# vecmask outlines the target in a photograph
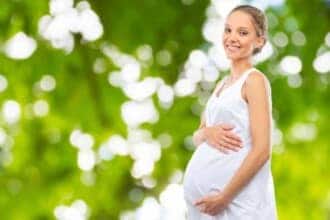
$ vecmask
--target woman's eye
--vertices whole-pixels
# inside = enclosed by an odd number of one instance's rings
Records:
[[[230,32],[230,29],[229,28],[225,28],[225,32],[228,33]]]
[[[248,34],[249,33],[245,32],[242,31],[238,33],[243,36],[244,36]]]

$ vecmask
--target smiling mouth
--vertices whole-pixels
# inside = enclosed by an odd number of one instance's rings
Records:
[[[240,48],[240,46],[230,45],[226,45],[226,49],[231,52],[237,52]]]

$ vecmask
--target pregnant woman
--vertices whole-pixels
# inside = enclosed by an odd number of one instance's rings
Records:
[[[184,195],[188,210],[187,215],[188,220],[273,220],[277,219],[276,204],[275,200],[273,178],[271,172],[271,141],[272,119],[271,88],[268,80],[264,74],[253,67],[251,59],[253,55],[259,52],[266,42],[266,18],[262,11],[254,7],[246,5],[242,5],[233,9],[227,17],[223,36],[223,45],[227,56],[231,61],[230,73],[218,84],[207,102],[199,129],[194,134],[194,142],[197,147],[186,168],[183,181]]]

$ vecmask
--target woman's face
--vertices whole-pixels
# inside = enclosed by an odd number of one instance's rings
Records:
[[[257,36],[256,30],[254,25],[252,21],[253,18],[248,14],[244,12],[240,11],[235,11],[228,16],[225,24],[225,28],[223,34],[223,46],[226,54],[229,59],[234,60],[244,59],[249,58],[252,54],[255,47],[261,47],[263,42],[262,38]]]

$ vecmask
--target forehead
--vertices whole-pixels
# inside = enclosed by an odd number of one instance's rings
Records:
[[[227,17],[225,24],[234,28],[239,28],[241,27],[251,29],[249,28],[254,28],[254,24],[253,24],[251,16],[245,12],[240,11],[236,11],[232,13]]]

